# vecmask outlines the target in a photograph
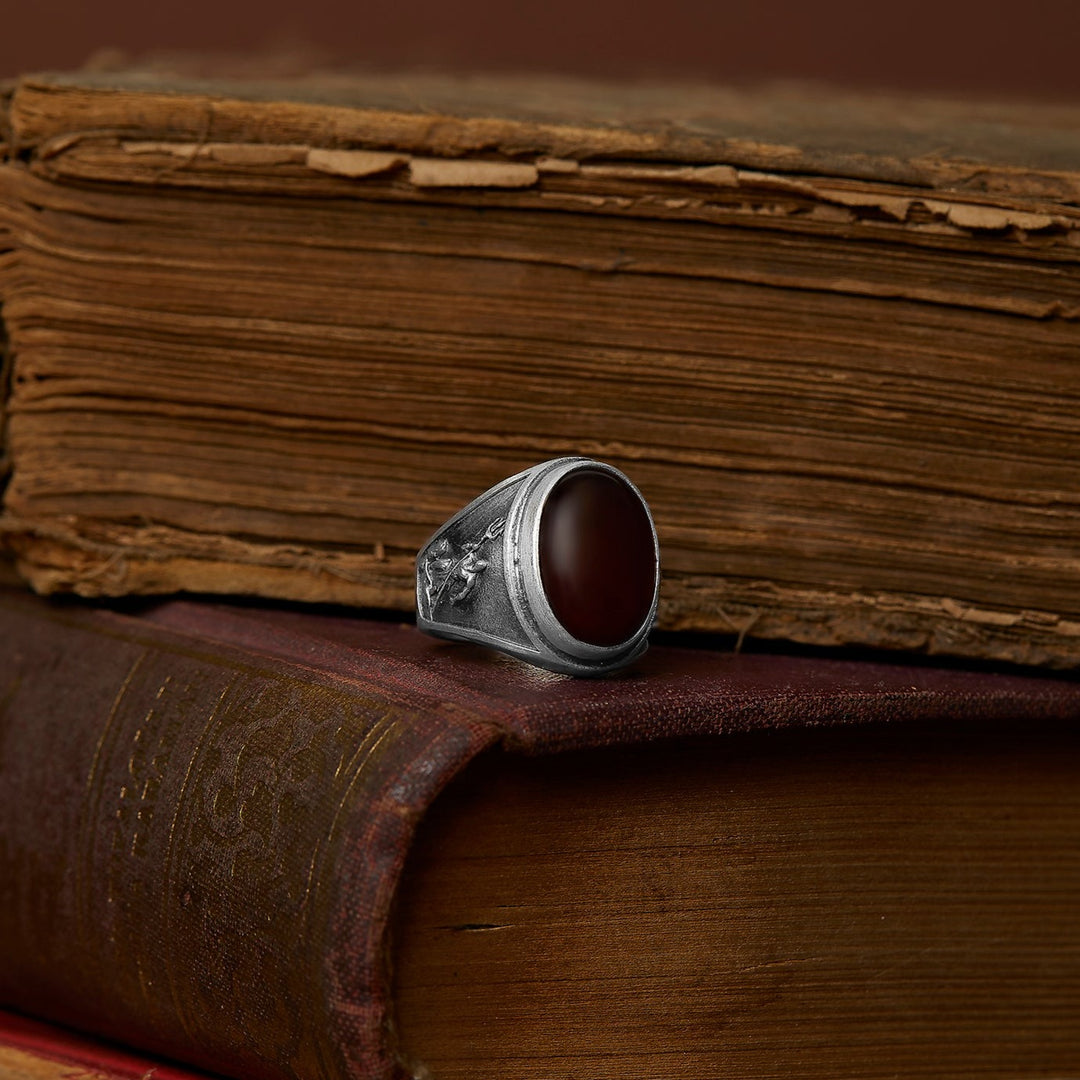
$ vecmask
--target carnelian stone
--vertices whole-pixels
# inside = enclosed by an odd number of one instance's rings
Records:
[[[654,595],[657,568],[653,535],[649,514],[637,494],[621,479],[597,469],[583,469],[568,474],[555,485],[544,503],[539,526],[539,562],[542,585],[553,613],[564,628],[579,641],[598,646],[614,646],[626,641],[639,629],[649,613]]]

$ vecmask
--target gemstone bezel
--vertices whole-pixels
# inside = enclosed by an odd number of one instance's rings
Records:
[[[634,484],[619,470],[605,463],[586,458],[565,458],[555,460],[536,470],[518,493],[511,507],[504,536],[506,566],[518,577],[522,589],[511,589],[510,593],[518,616],[530,636],[539,635],[548,646],[579,660],[604,663],[604,668],[619,666],[644,649],[646,637],[655,617],[659,593],[659,546],[654,523],[644,499]],[[541,574],[540,557],[540,527],[548,497],[565,478],[579,471],[604,472],[623,484],[639,501],[649,524],[653,549],[653,592],[651,604],[640,625],[623,641],[613,645],[598,645],[583,641],[569,632],[556,615],[548,599]]]

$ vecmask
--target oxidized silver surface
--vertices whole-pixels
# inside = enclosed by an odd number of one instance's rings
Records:
[[[646,651],[648,634],[655,620],[659,588],[659,545],[651,515],[638,489],[615,467],[584,457],[567,457],[544,462],[495,485],[448,520],[426,543],[417,556],[417,624],[420,629],[439,637],[482,644],[553,671],[580,676],[602,675],[628,664]],[[641,500],[652,530],[655,555],[653,600],[646,619],[631,637],[616,646],[596,646],[573,637],[556,618],[546,597],[540,575],[539,554],[540,521],[546,498],[564,476],[581,468],[610,473],[627,485]]]

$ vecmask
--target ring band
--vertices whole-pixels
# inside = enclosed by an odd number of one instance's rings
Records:
[[[643,654],[656,613],[659,590],[659,544],[650,511],[639,491],[622,472],[610,465],[582,457],[566,457],[542,463],[498,483],[449,519],[426,543],[417,556],[417,627],[439,637],[482,644],[553,671],[580,676],[608,674]]]

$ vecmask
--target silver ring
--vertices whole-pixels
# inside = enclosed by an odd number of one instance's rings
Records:
[[[655,620],[659,591],[659,545],[651,513],[639,491],[622,472],[610,465],[580,456],[546,461],[498,483],[448,520],[424,545],[417,556],[417,626],[438,637],[482,644],[552,671],[579,676],[606,674],[629,663],[646,651],[648,634]]]

